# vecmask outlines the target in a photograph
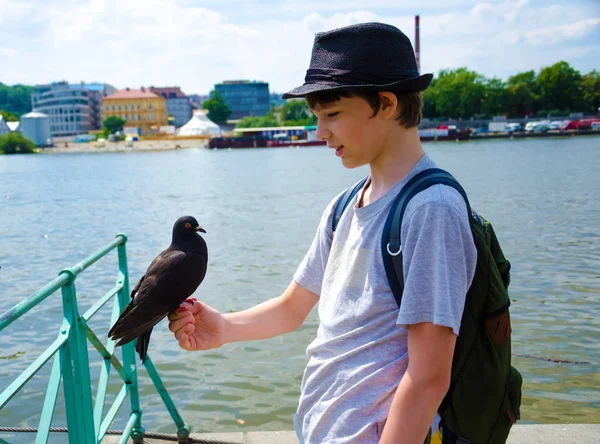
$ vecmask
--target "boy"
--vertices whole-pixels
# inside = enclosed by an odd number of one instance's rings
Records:
[[[282,97],[305,97],[318,119],[317,137],[326,141],[347,169],[369,164],[370,177],[345,210],[333,235],[332,215],[337,196],[325,209],[315,239],[286,291],[280,296],[242,312],[222,315],[202,302],[187,303],[169,317],[171,330],[184,350],[205,350],[235,341],[263,339],[298,329],[318,301],[320,325],[317,336],[307,349],[309,359],[302,383],[300,402],[293,422],[301,443],[430,443],[431,430],[439,443],[437,410],[449,386],[453,353],[466,295],[475,271],[476,254],[463,197],[446,185],[435,185],[415,196],[408,205],[402,223],[404,290],[400,310],[393,296],[384,269],[380,244],[383,227],[395,196],[413,175],[436,164],[423,152],[417,128],[421,119],[421,93],[430,83],[432,74],[419,75],[409,39],[396,27],[378,23],[366,23],[317,34],[305,83]]]

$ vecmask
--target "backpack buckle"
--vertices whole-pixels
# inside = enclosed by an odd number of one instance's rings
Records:
[[[392,252],[390,249],[390,243],[388,243],[386,249],[387,247],[387,252],[392,256],[394,257],[399,255],[401,253],[402,249],[401,245],[398,246],[398,251],[396,252]]]

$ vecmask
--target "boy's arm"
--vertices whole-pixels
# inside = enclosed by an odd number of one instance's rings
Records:
[[[301,325],[320,297],[304,288],[293,280],[290,285],[282,295],[258,305],[245,311],[223,315],[216,310],[202,302],[184,302],[179,309],[169,314],[169,329],[173,332],[181,347],[187,350],[206,350],[221,347],[224,343],[248,340],[262,339],[293,331]]]
[[[262,339],[268,338],[290,332],[300,327],[314,306],[319,301],[319,296],[311,292],[293,280],[281,296],[264,302],[249,309],[240,312],[225,314],[224,343]]]
[[[436,325],[428,322],[410,325],[408,329],[408,351],[409,361],[407,370],[396,390],[382,436],[379,444],[423,444],[438,408],[446,393],[450,384],[452,361],[456,340],[456,336],[451,328]]]

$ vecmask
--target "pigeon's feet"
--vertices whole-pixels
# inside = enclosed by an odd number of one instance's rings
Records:
[[[182,302],[184,303],[188,303],[194,305],[192,304],[198,300],[195,298],[189,298]],[[175,311],[175,312],[188,311],[188,308],[184,306],[179,306]]]

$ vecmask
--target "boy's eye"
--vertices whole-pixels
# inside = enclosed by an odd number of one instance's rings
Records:
[[[331,113],[329,113],[328,112],[327,117],[330,118],[334,117],[339,114],[339,112],[335,112]]]

